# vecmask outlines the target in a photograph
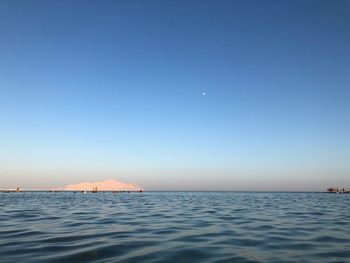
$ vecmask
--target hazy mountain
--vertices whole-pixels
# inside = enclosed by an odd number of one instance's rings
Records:
[[[56,188],[56,190],[81,191],[92,191],[96,186],[98,191],[137,191],[144,190],[139,186],[134,184],[126,183],[115,180],[107,180],[105,181],[89,182],[85,182],[77,184],[73,184],[61,187]]]

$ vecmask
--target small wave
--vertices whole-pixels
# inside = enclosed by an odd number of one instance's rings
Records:
[[[34,193],[1,195],[0,203],[2,210],[0,214],[0,262],[6,262],[162,262],[331,262],[345,262],[350,256],[350,222],[347,217],[350,213],[349,198],[339,198],[335,195],[302,193],[228,193],[155,192],[151,193],[113,195],[100,193],[92,195],[85,195],[77,193],[58,193],[54,195],[47,193]]]

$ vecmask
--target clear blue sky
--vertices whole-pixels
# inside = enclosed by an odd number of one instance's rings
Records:
[[[350,1],[325,0],[309,1],[165,1],[92,1],[0,0],[0,187],[43,187],[112,178],[139,184],[147,189],[210,190],[321,190],[330,185],[350,186]]]

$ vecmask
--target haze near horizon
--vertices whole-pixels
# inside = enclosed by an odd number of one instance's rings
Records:
[[[148,190],[272,190],[319,191],[333,185],[350,187],[350,1],[107,1],[36,1],[1,0],[0,8],[0,188],[44,188],[111,179],[137,184]]]

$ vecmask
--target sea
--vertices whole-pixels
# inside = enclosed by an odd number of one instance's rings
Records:
[[[132,193],[76,193],[21,192],[17,193],[0,193],[0,262],[136,262],[350,262],[350,194],[313,193],[261,192],[154,192]]]

